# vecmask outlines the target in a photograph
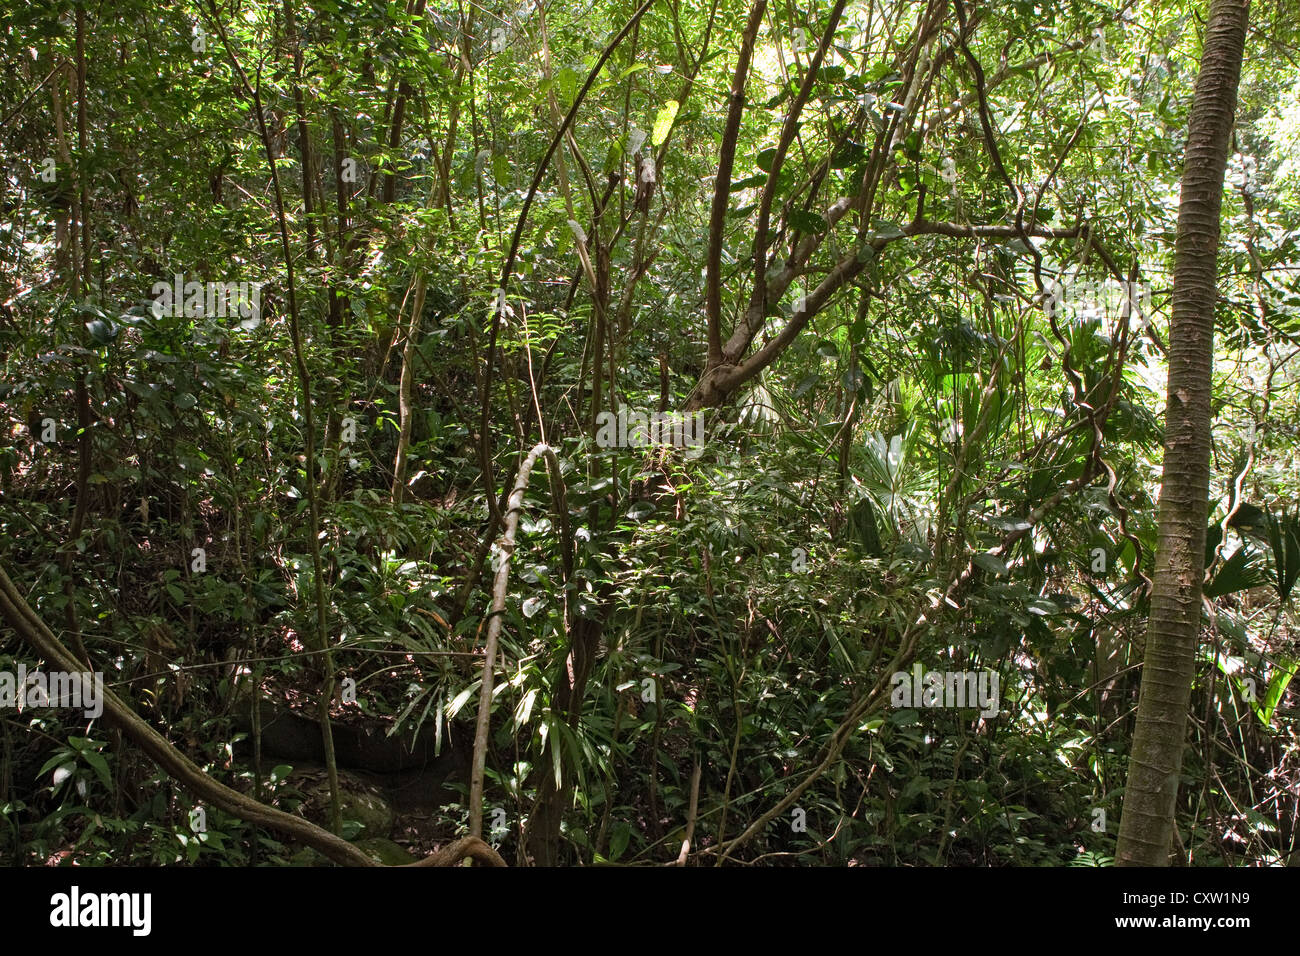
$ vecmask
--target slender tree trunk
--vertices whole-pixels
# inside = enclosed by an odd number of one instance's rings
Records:
[[[471,771],[469,810],[470,836],[481,837],[484,779],[494,681],[494,670],[505,605],[509,574],[509,561],[513,554],[520,514],[533,467],[540,455],[553,453],[546,444],[538,443],[528,454],[522,464],[509,499],[501,545],[501,556],[495,568],[492,609],[488,623]],[[558,463],[554,470],[558,477]]]
[[[77,99],[76,117],[77,157],[74,165],[65,127],[59,79],[51,86],[61,175],[74,175],[75,189],[67,187],[71,202],[67,210],[67,226],[65,230],[56,229],[56,269],[67,274],[68,286],[77,302],[85,301],[91,294],[91,259],[89,250],[88,191],[85,181],[85,158],[88,153],[86,129],[86,82],[84,9],[78,7],[76,13],[76,60],[68,75]],[[88,385],[89,368],[83,361],[76,371],[74,390],[77,419],[77,466],[74,510],[65,545],[59,559],[65,594],[64,616],[72,647],[79,659],[89,665],[90,659],[82,639],[73,572],[77,542],[83,531],[88,513],[93,449],[91,430],[92,420]]]
[[[1212,0],[1190,119],[1176,240],[1163,477],[1158,520],[1159,533],[1144,668],[1116,857],[1117,865],[1168,865],[1175,822],[1175,808],[1202,610],[1202,586],[1209,487],[1213,333],[1221,200],[1249,10],[1249,0]]]
[[[398,441],[394,464],[394,474],[390,497],[394,506],[400,506],[403,502],[413,411],[411,396],[414,376],[413,361],[425,301],[427,281],[425,273],[421,267],[415,278],[411,316],[405,333],[399,390],[399,406],[400,420]]]
[[[282,189],[276,165],[272,139],[267,126],[260,91],[260,76],[257,86],[250,85],[225,33],[221,30],[221,37],[232,65],[249,95],[269,167],[281,248],[286,270],[286,289],[291,346],[299,385],[302,407],[305,458],[303,472],[304,488],[309,507],[309,549],[312,561],[316,618],[316,648],[321,654],[325,680],[318,701],[318,717],[323,741],[324,759],[329,787],[331,829],[336,834],[341,832],[342,824],[338,777],[331,722],[330,710],[336,689],[335,668],[330,642],[328,623],[328,599],[321,548],[320,486],[318,482],[312,378],[305,357],[296,291],[296,280]]]

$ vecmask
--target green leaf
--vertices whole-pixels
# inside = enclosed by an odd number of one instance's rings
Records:
[[[883,553],[875,511],[869,498],[864,497],[850,509],[847,533],[849,539],[860,548],[863,554],[879,558]]]
[[[861,160],[865,153],[865,148],[862,144],[847,140],[835,148],[830,159],[830,169],[843,169],[853,166]]]
[[[731,183],[730,188],[733,191],[739,190],[756,186],[764,185],[768,178],[767,173],[759,173]]]
[[[1263,523],[1266,529],[1274,561],[1275,582],[1279,596],[1283,602],[1287,601],[1300,575],[1300,515],[1289,516],[1283,508],[1279,517],[1270,511],[1263,516]]]
[[[878,219],[873,222],[873,230],[872,234],[874,238],[879,238],[888,240],[892,240],[905,237],[906,234],[901,226],[893,221]]]
[[[499,184],[507,184],[510,180],[511,169],[509,161],[504,154],[499,154],[493,157],[492,162],[493,178]]]
[[[88,750],[83,752],[84,758],[94,771],[106,788],[112,790],[112,781],[108,765],[104,757],[99,752]]]
[[[1271,726],[1272,718],[1288,687],[1300,666],[1300,659],[1292,660],[1279,656],[1276,669],[1271,677],[1263,700],[1260,706],[1259,715],[1265,726]]]
[[[997,556],[990,553],[976,553],[972,559],[974,564],[982,569],[998,575],[1009,575],[1009,569],[1005,563]]]
[[[1267,583],[1264,575],[1262,555],[1258,552],[1242,547],[1233,552],[1205,588],[1205,594],[1209,597],[1217,597],[1259,586]]]
[[[468,701],[480,682],[476,681],[468,687],[464,689],[447,705],[446,714],[448,718],[454,718],[457,713],[461,710]]]
[[[72,776],[75,771],[76,767],[75,763],[68,761],[60,764],[53,772],[52,783],[56,788]]]
[[[67,762],[69,754],[66,749],[58,752],[46,761],[37,773],[37,777],[42,776],[53,768]]]
[[[819,214],[806,210],[794,210],[789,214],[788,219],[789,224],[802,233],[813,234],[825,233],[829,228],[827,221]]]
[[[652,145],[659,146],[666,141],[671,130],[679,108],[679,103],[675,100],[669,100],[658,112],[652,130]]]
[[[565,67],[556,75],[556,82],[562,98],[566,105],[571,104],[576,94],[577,86],[577,74],[570,67]]]
[[[805,395],[820,382],[820,376],[814,373],[803,377],[795,387],[792,393],[792,397],[796,399],[802,398]]]
[[[100,319],[96,319],[85,324],[95,345],[103,346],[108,344],[116,337],[117,329],[107,322]]]
[[[615,826],[612,834],[609,848],[610,860],[618,860],[627,848],[631,835],[631,829],[626,823],[620,823]]]

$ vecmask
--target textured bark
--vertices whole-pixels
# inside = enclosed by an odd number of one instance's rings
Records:
[[[765,320],[757,311],[747,310],[723,349],[723,363],[706,369],[683,409],[687,413],[724,404],[740,387],[774,362],[828,302],[866,268],[867,259],[854,250],[839,260],[805,299],[804,310],[791,318],[776,336],[738,363],[728,361],[726,356],[740,356],[747,350]],[[869,243],[878,254],[889,243],[908,237],[935,235],[963,238],[1020,238],[1020,230],[1013,224],[972,225],[915,218],[896,235],[874,237]],[[798,275],[821,241],[815,237],[804,237],[799,243],[792,258],[780,268],[766,275],[767,301],[777,301]],[[1054,239],[1077,238],[1082,232],[1077,225],[1065,228],[1036,227],[1025,231],[1028,236]],[[824,217],[832,228],[852,209],[849,198],[841,198],[824,210]]]
[[[523,502],[534,464],[541,455],[552,451],[545,443],[538,443],[528,454],[522,464],[507,504],[504,531],[500,543],[501,555],[496,564],[491,612],[488,622],[471,770],[469,824],[470,836],[481,837],[485,767],[494,684],[494,671],[506,600],[509,576],[509,562],[515,549],[517,530]]]
[[[416,275],[411,316],[405,333],[399,390],[399,406],[400,422],[391,493],[391,499],[394,507],[400,507],[403,501],[412,422],[414,411],[411,398],[414,374],[414,355],[426,298],[427,278],[422,268]]]
[[[1116,856],[1117,865],[1167,866],[1175,824],[1175,810],[1200,625],[1209,486],[1213,335],[1221,201],[1249,10],[1249,0],[1212,0],[1190,118],[1176,239],[1163,477],[1158,522],[1159,530],[1143,677]]]
[[[494,685],[494,670],[506,603],[511,559],[516,546],[516,537],[524,499],[534,466],[540,457],[545,457],[551,482],[551,490],[559,533],[565,586],[571,581],[573,570],[573,541],[568,519],[567,502],[559,461],[550,447],[542,442],[532,448],[522,463],[507,503],[504,530],[500,542],[501,555],[495,566],[492,607],[488,622],[471,770],[469,827],[471,837],[481,838],[484,779]],[[569,619],[567,604],[565,614],[566,626]]]
[[[711,207],[709,241],[706,256],[706,309],[708,321],[708,345],[707,364],[710,369],[722,361],[721,325],[722,300],[721,293],[721,253],[736,146],[745,104],[744,93],[756,37],[766,10],[766,0],[754,0],[744,32],[730,92],[728,114],[723,135]]]

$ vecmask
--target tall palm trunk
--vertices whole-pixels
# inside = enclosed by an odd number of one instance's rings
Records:
[[[1159,532],[1144,668],[1116,857],[1118,865],[1167,865],[1170,856],[1176,802],[1202,610],[1202,587],[1209,488],[1214,317],[1221,200],[1249,10],[1249,0],[1212,0],[1190,118],[1176,239],[1163,476],[1158,519]]]

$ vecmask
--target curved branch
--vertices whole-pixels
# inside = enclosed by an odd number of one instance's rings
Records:
[[[137,744],[153,761],[193,794],[232,815],[253,824],[266,827],[317,850],[333,862],[349,866],[380,866],[357,847],[338,836],[302,818],[268,806],[213,779],[162,736],[113,692],[105,687],[102,696],[105,716]],[[84,673],[84,667],[35,613],[0,566],[0,615],[27,645],[48,662],[70,673]],[[495,866],[507,865],[489,846],[472,838],[464,838],[409,866],[450,866],[467,857]]]
[[[447,845],[424,859],[413,863],[405,864],[405,868],[416,867],[445,867],[455,865],[467,858],[484,865],[496,867],[504,867],[508,865],[493,848],[482,840],[475,837],[465,837]]]
[[[482,838],[482,804],[487,745],[494,684],[494,667],[505,608],[511,558],[515,549],[519,519],[533,467],[540,456],[545,455],[551,477],[556,508],[560,513],[561,541],[566,577],[572,573],[572,563],[567,510],[559,464],[552,449],[544,443],[539,443],[530,450],[521,465],[507,503],[504,529],[500,543],[501,554],[496,563],[492,604],[488,622],[471,770],[469,827],[471,838]]]
[[[803,310],[795,314],[775,337],[739,364],[725,364],[706,371],[685,409],[689,411],[720,404],[740,386],[774,362],[809,322],[837,292],[856,277],[874,257],[863,254],[869,245],[877,255],[889,242],[924,235],[937,235],[958,238],[1014,239],[1023,236],[1050,239],[1078,238],[1082,231],[1080,227],[1023,229],[1011,224],[974,225],[917,218],[904,226],[896,234],[876,235],[862,248],[843,257],[813,291],[806,296]],[[801,263],[797,260],[768,280],[769,290],[777,283],[784,289]],[[752,336],[757,330],[741,323],[732,337]],[[839,218],[848,207],[843,199],[827,212]],[[736,351],[728,343],[728,354],[736,354],[748,345],[748,341]]]
[[[772,160],[767,182],[762,194],[753,245],[754,265],[754,281],[748,310],[751,315],[766,316],[767,286],[766,280],[768,235],[771,211],[785,158],[798,129],[799,118],[810,95],[827,51],[833,40],[847,0],[839,0],[832,9],[823,36],[809,64],[801,87],[786,114],[783,126]],[[733,361],[739,355],[731,355]]]
[[[104,687],[102,693],[105,715],[140,747],[153,761],[194,794],[227,812],[249,822],[276,830],[317,850],[336,863],[354,866],[372,866],[377,865],[363,851],[334,834],[304,819],[267,806],[214,780],[163,737],[112,691]],[[18,591],[4,570],[0,567],[0,614],[25,643],[51,664],[70,673],[82,673],[86,669],[39,618]]]

